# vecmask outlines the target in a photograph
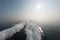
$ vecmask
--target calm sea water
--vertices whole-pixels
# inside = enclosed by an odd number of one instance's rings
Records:
[[[43,30],[46,36],[47,40],[60,40],[60,26],[46,26],[41,28],[43,29]]]

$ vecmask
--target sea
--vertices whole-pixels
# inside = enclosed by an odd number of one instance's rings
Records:
[[[47,40],[60,40],[60,25],[56,25],[58,26],[54,25],[56,26],[52,25],[44,25],[46,26],[41,25],[42,30],[43,30]],[[0,31],[10,28],[13,26],[17,24],[18,23],[0,23]]]

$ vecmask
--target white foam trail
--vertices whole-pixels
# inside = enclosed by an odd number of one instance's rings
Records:
[[[25,31],[27,36],[26,40],[41,40],[41,34],[42,36],[41,32],[42,34],[42,29],[40,27],[40,30],[38,25],[37,27],[34,23],[28,22],[26,23],[20,23],[16,25],[11,28],[4,30],[0,32],[0,40],[4,40],[9,38],[15,34],[17,32],[19,32],[23,27],[24,29],[24,25],[26,25]]]
[[[41,40],[41,36],[42,36],[38,26],[37,26],[32,23],[28,23],[28,24],[25,30],[26,30],[27,40]]]
[[[25,25],[21,23],[19,24],[18,24],[14,26],[11,28],[4,30],[0,32],[0,40],[4,40],[11,37],[11,35],[12,37],[14,33],[15,35],[15,33],[20,31],[24,26]]]

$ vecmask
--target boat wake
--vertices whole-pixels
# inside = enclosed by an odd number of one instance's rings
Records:
[[[24,23],[26,22],[22,23],[19,23],[8,29],[1,31],[0,32],[0,40],[42,40],[42,37],[44,34],[41,28],[42,27],[40,27],[35,24],[31,22],[26,23],[28,22]],[[26,39],[21,39],[21,36],[24,37],[23,34],[24,36],[23,31],[26,35],[26,37],[25,35]],[[18,38],[15,38],[17,37],[13,35],[17,35]],[[23,29],[23,30],[22,31],[22,29]],[[19,35],[18,36],[18,34],[19,34]]]

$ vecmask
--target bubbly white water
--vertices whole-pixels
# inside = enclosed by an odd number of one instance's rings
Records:
[[[23,27],[24,29],[24,25],[26,25],[25,31],[27,36],[26,40],[41,40],[42,33],[41,35],[42,31],[43,32],[41,28],[40,27],[35,25],[36,24],[30,23],[21,23],[17,24],[10,28],[2,31],[0,31],[0,40],[4,40],[9,38],[13,36],[16,32],[19,32]]]

